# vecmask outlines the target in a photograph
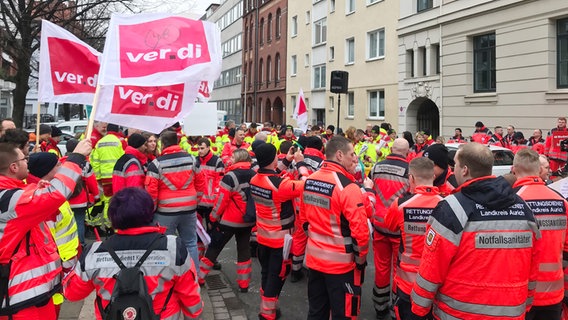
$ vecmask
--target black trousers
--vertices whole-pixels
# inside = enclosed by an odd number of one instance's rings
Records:
[[[557,304],[546,306],[533,306],[530,311],[526,314],[525,319],[528,320],[560,320],[562,312],[562,302]]]
[[[410,296],[403,292],[397,288],[397,295],[395,303],[395,312],[400,320],[433,320],[432,310],[426,316],[422,317],[412,313],[411,308]]]
[[[252,227],[237,228],[220,225],[218,230],[211,231],[210,233],[219,233],[218,235],[212,236],[212,242],[206,250],[205,257],[214,263],[222,250],[234,235],[235,237],[237,248],[237,262],[243,262],[248,261],[251,257],[249,247],[250,234]],[[218,238],[214,241],[213,240],[214,238]]]
[[[279,296],[286,279],[290,271],[291,263],[285,265],[283,258],[283,248],[273,248],[265,246],[259,243],[258,246],[258,259],[261,265],[261,288],[264,292],[263,296],[271,298]]]
[[[361,286],[361,276],[360,271],[356,269],[343,274],[328,274],[316,270],[310,269],[308,279],[308,293],[309,307],[308,320],[326,320],[330,319],[337,320],[351,319],[355,316],[359,315],[360,308]]]

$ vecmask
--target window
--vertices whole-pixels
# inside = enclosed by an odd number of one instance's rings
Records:
[[[246,51],[248,49],[247,44],[246,46],[248,40],[247,39],[248,35],[249,37],[248,26],[245,26],[244,40],[243,40],[245,49]]]
[[[272,38],[272,14],[269,14],[267,24],[267,42],[270,42]]]
[[[355,11],[355,0],[346,0],[346,14],[349,14]]]
[[[367,59],[374,59],[384,57],[385,53],[385,30],[383,29],[372,31],[367,33],[367,46],[368,50],[367,55]]]
[[[330,13],[335,11],[335,0],[330,0]]]
[[[259,42],[262,46],[263,42],[264,26],[264,19],[263,17],[260,21],[259,28]]]
[[[354,92],[348,92],[347,101],[347,116],[350,117],[354,117],[355,112],[354,107]]]
[[[345,63],[348,64],[352,64],[354,63],[355,55],[355,51],[354,53],[355,47],[355,42],[354,38],[351,38],[346,40],[346,51],[345,56],[346,58]]]
[[[332,110],[334,109],[334,98],[335,97],[331,96],[329,98],[329,109]]]
[[[266,64],[266,79],[267,83],[270,83],[272,79],[272,60],[270,56],[268,56]]]
[[[496,61],[495,50],[496,46],[495,39],[495,33],[494,33],[473,37],[474,43],[474,92],[496,92]]]
[[[305,54],[304,61],[304,63],[305,67],[309,67],[310,63],[310,58],[309,54]]]
[[[427,71],[426,69],[427,65],[426,56],[426,48],[424,47],[419,47],[418,50],[418,56],[419,60],[418,62],[419,64],[418,69],[419,73],[418,76],[425,76],[427,75]]]
[[[378,2],[381,0],[368,0],[367,3],[367,5],[370,5]]]
[[[296,55],[292,55],[291,58],[291,76],[295,76],[297,73],[297,57]]]
[[[277,54],[275,60],[275,82],[278,83],[280,79],[281,74],[280,63],[280,56],[281,55]]]
[[[433,0],[417,0],[417,12],[419,12],[430,9],[433,7]]]
[[[313,71],[313,89],[324,89],[326,86],[326,66],[324,65],[320,65],[318,66],[314,66]]]
[[[368,117],[371,118],[384,118],[384,91],[382,90],[378,90],[374,91],[369,91],[368,96],[369,108],[369,112]]]
[[[281,10],[279,7],[276,14],[276,38],[280,38],[281,34]]]
[[[435,65],[436,74],[440,74],[440,49],[439,45],[432,45],[431,50],[432,54],[434,55],[433,60],[433,62]]]
[[[264,60],[260,59],[259,63],[258,78],[259,86],[262,86],[263,78],[263,61]]]
[[[334,46],[330,46],[329,49],[329,61],[333,61],[334,60],[335,54]]]
[[[322,44],[326,42],[327,29],[326,22],[326,17],[315,22],[314,23],[314,43],[312,44],[317,45]]]
[[[297,97],[295,96],[291,96],[291,104],[295,110],[297,102]]]
[[[406,51],[406,61],[407,73],[406,71],[407,77],[412,78],[415,76],[414,69],[414,50],[412,49]]]
[[[297,30],[298,26],[297,21],[297,16],[293,16],[292,18],[291,29],[291,36],[293,37],[297,36]]]
[[[558,88],[568,88],[568,19],[558,20],[557,27],[557,79],[557,84]]]
[[[251,24],[249,30],[249,35],[248,39],[249,45],[248,44],[249,49],[252,49],[253,30],[254,28],[251,20]]]

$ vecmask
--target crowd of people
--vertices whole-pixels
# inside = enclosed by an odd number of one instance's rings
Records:
[[[563,169],[568,154],[562,142],[568,138],[565,118],[560,118],[545,140],[538,128],[527,142],[511,125],[506,136],[498,125],[493,133],[479,121],[470,139],[466,139],[459,128],[449,141],[461,144],[452,160],[443,137],[433,138],[427,128],[414,134],[406,130],[400,138],[387,122],[358,129],[352,126],[337,135],[334,126],[313,126],[296,138],[293,125],[276,126],[270,122],[238,126],[230,119],[216,136],[187,137],[177,124],[157,135],[96,121],[90,140],[83,136],[67,141],[67,154],[60,154],[57,128],[41,125],[37,134],[41,143],[31,146],[36,140],[7,118],[0,123],[0,290],[1,296],[0,319],[57,319],[62,300],[78,301],[96,291],[96,319],[114,319],[116,315],[135,320],[138,313],[149,313],[154,319],[198,318],[203,308],[199,289],[211,271],[222,267],[216,259],[233,236],[237,244],[236,283],[242,293],[248,292],[253,268],[260,267],[261,283],[258,318],[271,320],[283,317],[277,303],[286,279],[296,282],[307,276],[308,319],[356,319],[360,312],[368,253],[372,251],[375,270],[372,297],[376,319],[561,319],[565,288],[563,256],[568,256],[566,200],[546,186],[551,170]],[[493,144],[512,149],[515,155],[511,174],[505,178],[492,176],[493,155],[487,145]],[[95,242],[87,241],[87,229],[96,234]]]

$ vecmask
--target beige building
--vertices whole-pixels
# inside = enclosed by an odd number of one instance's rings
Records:
[[[555,126],[557,117],[568,114],[568,3],[564,0],[504,0],[500,1],[478,0],[401,0],[398,33],[399,131],[408,130],[412,132],[428,128],[435,136],[439,132],[447,137],[453,135],[455,127],[461,127],[465,136],[471,136],[476,121],[481,121],[492,130],[495,125],[505,126],[512,124],[528,138],[536,127],[546,131]]]
[[[389,121],[396,129],[398,125],[398,85],[397,72],[398,58],[397,29],[399,5],[397,0],[337,0],[322,0],[318,1],[289,1],[288,11],[287,90],[286,92],[288,123],[296,123],[291,117],[301,88],[307,103],[309,124],[333,125],[337,126],[338,116],[341,128],[345,129],[350,126],[364,129],[367,123],[378,124]],[[349,72],[348,93],[339,95],[330,92],[330,73],[335,70]]]

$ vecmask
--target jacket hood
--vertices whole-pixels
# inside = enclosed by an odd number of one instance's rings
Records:
[[[467,197],[489,209],[501,209],[506,208],[512,205],[516,202],[516,193],[508,182],[502,177],[489,176],[475,179],[469,181],[458,190]]]

